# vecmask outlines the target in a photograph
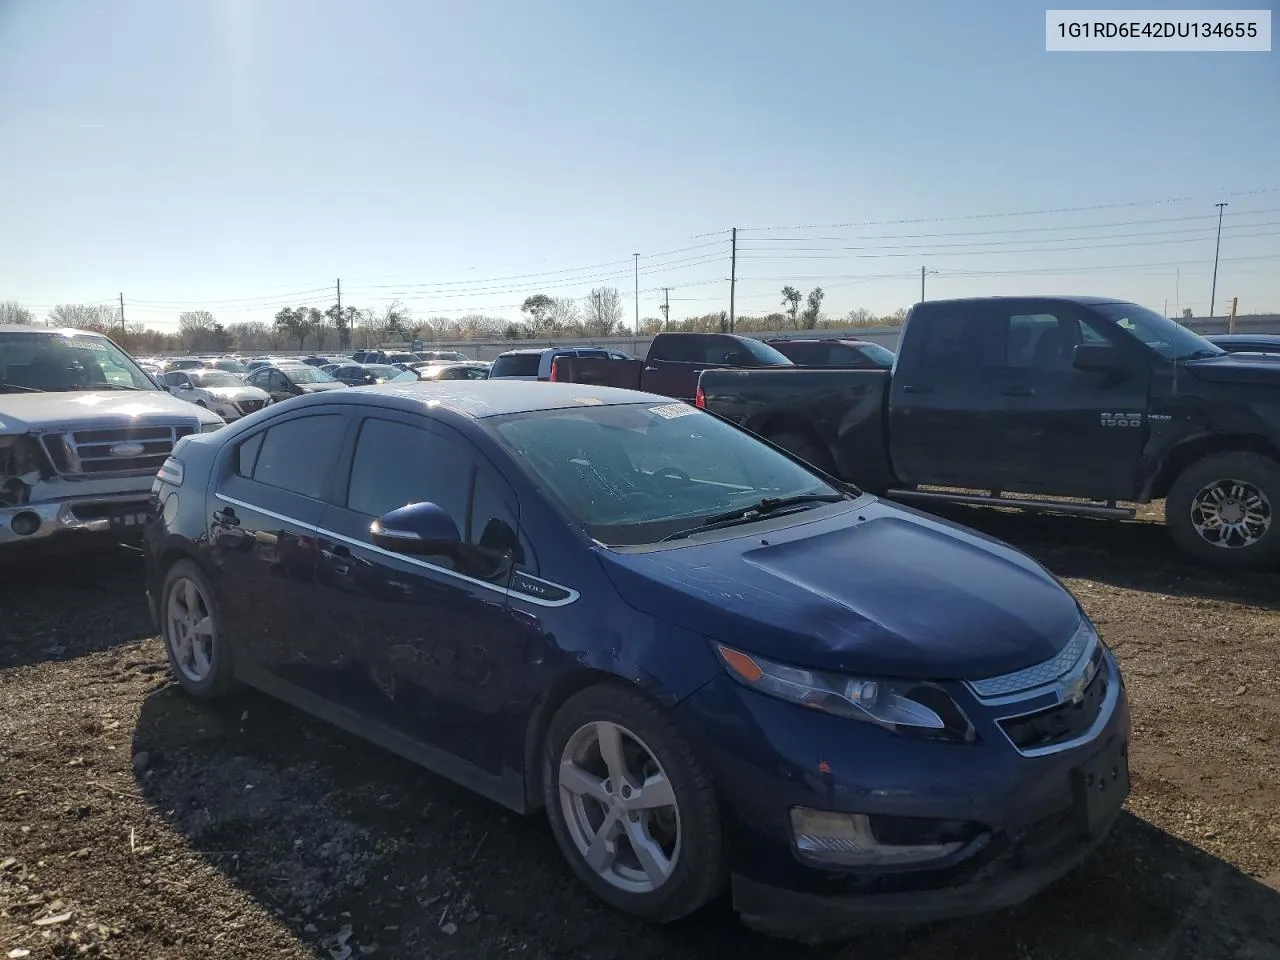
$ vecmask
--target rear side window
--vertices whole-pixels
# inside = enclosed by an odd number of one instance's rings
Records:
[[[957,308],[932,311],[916,318],[915,323],[924,329],[918,335],[919,343],[916,353],[916,363],[923,367],[944,368],[948,369],[980,366],[983,354],[983,327],[980,317],[970,312]]]
[[[322,414],[292,419],[268,429],[258,438],[251,438],[241,445],[239,462],[242,474],[246,465],[251,466],[251,477],[254,481],[314,499],[322,499],[328,475],[328,468],[338,457],[345,419],[342,414]],[[256,440],[258,448],[255,460],[251,448]]]
[[[529,377],[536,377],[539,372],[539,362],[540,358],[538,354],[507,354],[499,356],[494,362],[490,374],[491,378],[522,376]]]

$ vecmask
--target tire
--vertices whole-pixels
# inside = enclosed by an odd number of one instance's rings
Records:
[[[777,433],[769,434],[766,438],[772,443],[826,473],[834,475],[835,467],[829,452],[815,439],[807,434],[783,430]]]
[[[1189,465],[1174,481],[1166,499],[1166,521],[1171,537],[1184,552],[1204,562],[1223,567],[1244,568],[1262,566],[1280,558],[1280,464],[1264,455],[1240,451],[1209,455]],[[1252,518],[1252,522],[1234,524],[1235,518]],[[1232,525],[1219,535],[1223,519]]]
[[[721,892],[726,876],[723,828],[712,779],[690,744],[662,708],[635,690],[618,684],[602,684],[584,689],[567,700],[555,714],[544,742],[542,780],[546,811],[558,847],[576,875],[597,897],[616,908],[654,923],[668,923],[694,912]],[[624,770],[622,787],[612,783],[600,744],[603,736],[607,746],[616,738]],[[643,789],[650,789],[650,803],[669,798],[673,803],[642,810],[628,805],[645,803]],[[593,849],[601,854],[595,866],[586,858]],[[610,839],[600,844],[600,833],[608,829]],[[664,777],[669,791],[660,787],[657,778]],[[641,857],[646,850],[662,856]]]
[[[220,617],[214,594],[205,576],[194,562],[184,559],[175,563],[167,570],[158,606],[161,634],[172,674],[186,692],[200,699],[215,699],[230,693],[236,687],[230,651],[218,628]]]

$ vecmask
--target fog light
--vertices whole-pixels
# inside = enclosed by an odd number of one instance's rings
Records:
[[[828,865],[853,866],[910,866],[947,858],[982,833],[980,825],[960,821],[945,821],[925,818],[887,817],[817,810],[795,806],[790,812],[792,829],[796,848],[802,859]]]
[[[17,536],[29,536],[35,534],[41,526],[41,519],[38,514],[32,511],[23,511],[14,515],[11,520],[11,528]]]

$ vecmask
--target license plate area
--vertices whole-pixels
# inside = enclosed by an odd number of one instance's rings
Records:
[[[109,515],[110,522],[113,529],[125,529],[140,528],[144,526],[149,516],[149,511],[145,508],[114,508]]]
[[[1096,834],[1101,826],[1114,815],[1123,803],[1130,790],[1127,741],[1121,741],[1110,746],[1072,771],[1072,787],[1078,827],[1081,833],[1090,836]]]

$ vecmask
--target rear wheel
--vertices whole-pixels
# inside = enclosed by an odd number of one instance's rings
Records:
[[[231,691],[235,685],[229,652],[219,630],[219,618],[211,587],[201,570],[191,560],[180,560],[168,569],[159,604],[163,640],[171,669],[179,684],[190,694],[205,699],[217,698]]]
[[[1198,559],[1221,566],[1244,567],[1260,566],[1280,558],[1280,518],[1275,515],[1280,508],[1280,464],[1266,456],[1242,451],[1210,455],[1190,465],[1175,480],[1166,499],[1166,521],[1173,539],[1182,550]]]
[[[779,432],[765,435],[770,442],[828,474],[834,474],[835,466],[828,451],[813,436],[800,432],[783,430]]]
[[[709,775],[686,740],[662,709],[635,690],[607,683],[578,692],[561,707],[552,722],[544,746],[543,790],[549,821],[558,846],[576,875],[601,899],[615,907],[648,920],[665,923],[692,913],[715,896],[723,885],[725,857],[718,804]]]

